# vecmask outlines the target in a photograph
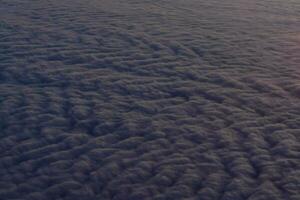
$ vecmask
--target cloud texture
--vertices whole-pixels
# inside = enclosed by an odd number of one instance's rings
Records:
[[[300,200],[300,194],[300,21],[300,3],[295,0],[254,1],[238,0],[217,1],[191,0],[39,0],[1,0],[0,13],[0,200],[95,200],[182,200]]]

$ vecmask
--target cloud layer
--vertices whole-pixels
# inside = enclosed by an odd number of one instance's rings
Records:
[[[18,199],[33,200],[70,199],[91,200],[166,200],[170,199],[203,200],[263,200],[276,199],[295,200],[300,199],[300,59],[300,3],[292,0],[261,1],[231,0],[227,1],[165,0],[152,1],[142,0],[56,0],[50,1],[2,0],[0,9],[0,199],[7,200]]]

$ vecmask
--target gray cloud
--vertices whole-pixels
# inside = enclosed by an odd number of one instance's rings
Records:
[[[0,199],[7,200],[18,199],[39,200],[62,199],[160,200],[177,199],[200,200],[256,200],[285,199],[295,200],[300,198],[300,147],[299,62],[300,44],[299,3],[295,1],[253,1],[233,0],[227,1],[161,0],[157,1],[87,0],[36,1],[2,0],[0,9]]]

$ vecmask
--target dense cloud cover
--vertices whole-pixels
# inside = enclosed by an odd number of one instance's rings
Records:
[[[300,1],[293,0],[140,0],[0,0],[0,184],[0,200],[9,200],[174,200],[179,199],[196,200],[300,200]]]

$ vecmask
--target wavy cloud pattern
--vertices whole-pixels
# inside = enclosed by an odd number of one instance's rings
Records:
[[[210,1],[196,0],[38,0],[1,0],[0,13],[0,200],[95,200],[182,200],[300,200],[300,191],[300,4],[298,0],[250,1],[242,0]]]

